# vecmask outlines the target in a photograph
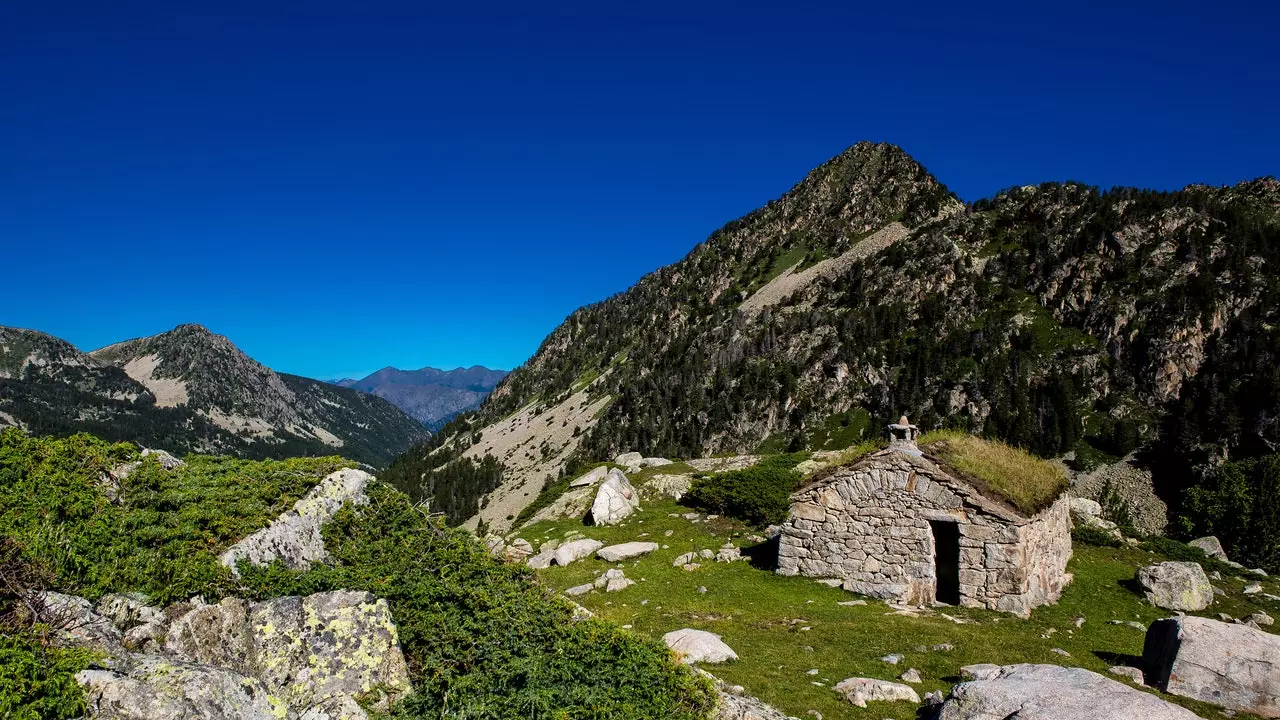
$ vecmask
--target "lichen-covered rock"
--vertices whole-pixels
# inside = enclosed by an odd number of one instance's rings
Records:
[[[134,655],[125,670],[86,670],[77,674],[76,679],[85,692],[88,717],[114,720],[261,720],[292,717],[289,707],[260,681],[228,669],[187,663],[156,655]]]
[[[92,647],[96,649],[109,651],[122,641],[122,633],[110,620],[96,612],[91,603],[83,598],[50,591],[34,593],[30,596],[41,620],[53,629],[58,642],[68,645]]]
[[[658,543],[635,541],[600,548],[596,552],[596,556],[607,562],[618,562],[648,554],[659,548]]]
[[[1021,664],[1000,667],[996,673],[983,673],[984,679],[962,682],[954,687],[939,711],[938,720],[1118,720],[1198,720],[1194,713],[1157,697],[1087,670],[1050,665]]]
[[[921,701],[919,695],[914,689],[904,684],[870,678],[855,677],[846,679],[837,684],[834,689],[857,707],[867,707],[867,702],[911,702],[918,705]]]
[[[150,624],[165,624],[167,620],[162,610],[147,604],[148,600],[144,595],[136,593],[121,594],[111,593],[100,598],[96,606],[97,612],[112,622],[118,629],[126,631],[139,625]]]
[[[341,696],[325,700],[318,704],[309,708],[300,715],[299,720],[367,720],[368,715],[360,705],[352,698],[348,696]]]
[[[738,659],[737,654],[716,634],[707,631],[685,628],[667,633],[662,638],[664,643],[685,663],[719,663]]]
[[[1139,569],[1136,579],[1148,599],[1154,606],[1165,609],[1184,611],[1200,611],[1212,604],[1214,596],[1213,588],[1199,563],[1189,562],[1167,561]]]
[[[639,509],[639,496],[625,475],[620,471],[616,469],[610,471],[605,480],[601,483],[591,507],[592,522],[597,525],[611,525],[616,524]]]
[[[1149,628],[1144,645],[1143,657],[1150,683],[1170,693],[1269,718],[1280,717],[1280,637],[1242,624],[1231,624],[1193,616],[1183,616],[1155,621]]]
[[[228,548],[220,558],[221,562],[235,572],[239,562],[246,561],[255,565],[264,565],[279,560],[288,568],[306,570],[315,562],[327,562],[329,558],[320,529],[347,503],[362,505],[368,502],[364,489],[374,478],[366,472],[353,469],[344,469],[332,473],[296,503],[292,509],[278,517],[267,526]]]
[[[1227,561],[1228,557],[1219,539],[1215,536],[1207,536],[1190,541],[1188,544],[1201,550],[1210,557]]]
[[[282,597],[254,604],[230,597],[215,605],[200,605],[173,621],[165,645],[166,652],[185,661],[228,668],[257,678],[292,707],[307,707],[336,695],[360,695],[382,688],[392,701],[410,690],[407,669],[386,601],[364,592],[334,591],[303,597]]]

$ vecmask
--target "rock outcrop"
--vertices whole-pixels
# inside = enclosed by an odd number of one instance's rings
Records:
[[[1231,624],[1193,616],[1183,616],[1155,621],[1148,630],[1143,653],[1148,682],[1170,693],[1269,718],[1280,718],[1280,637],[1243,624]]]
[[[315,562],[327,562],[329,558],[320,529],[348,502],[357,505],[368,504],[364,489],[374,479],[369,473],[353,469],[344,469],[332,473],[297,502],[291,510],[278,517],[267,526],[228,548],[219,558],[222,563],[237,573],[238,562],[245,561],[258,566],[278,560],[291,569],[306,570]]]
[[[600,485],[591,508],[591,520],[596,525],[615,525],[639,509],[639,496],[624,473],[614,468]]]
[[[738,659],[737,654],[716,634],[707,631],[685,628],[664,634],[663,641],[684,663],[720,663]]]
[[[159,610],[137,595],[106,595],[95,609],[83,598],[50,593],[41,593],[42,618],[61,630],[57,635],[63,644],[89,647],[99,652],[101,660],[75,677],[86,693],[88,717],[112,720],[257,720],[263,718],[307,718],[311,720],[363,720],[365,713],[354,701],[357,697],[383,710],[410,691],[408,672],[387,603],[365,592],[333,591],[302,597],[284,597],[255,603],[232,597],[210,606],[198,599]],[[139,629],[145,630],[145,648],[129,642]]]
[[[1164,609],[1184,611],[1200,611],[1212,604],[1214,596],[1212,585],[1200,565],[1193,562],[1167,561],[1139,569],[1136,579],[1148,599],[1154,606]]]
[[[1154,696],[1087,670],[1049,665],[1019,664],[1000,667],[992,672],[983,672],[980,679],[963,682],[955,686],[940,708],[937,720],[1108,720],[1197,720],[1198,716],[1190,711]]]

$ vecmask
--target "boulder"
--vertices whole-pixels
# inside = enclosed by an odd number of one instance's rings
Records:
[[[609,469],[604,466],[594,468],[582,475],[570,482],[569,487],[573,488],[593,486],[605,478],[608,474]]]
[[[1144,646],[1143,658],[1150,684],[1174,694],[1269,718],[1280,718],[1280,637],[1243,624],[1229,624],[1210,619],[1191,616],[1182,616],[1155,621],[1149,628]]]
[[[1090,499],[1079,497],[1074,497],[1069,500],[1069,505],[1070,511],[1073,516],[1088,517],[1098,517],[1102,514],[1102,509],[1099,503]]]
[[[594,585],[590,583],[571,587],[563,591],[566,596],[574,597],[589,593],[594,589]]]
[[[640,452],[625,452],[614,457],[614,464],[627,467],[639,467],[644,458]]]
[[[272,521],[267,527],[252,534],[232,546],[220,556],[220,561],[235,573],[239,562],[244,561],[261,566],[279,560],[289,569],[306,570],[315,562],[327,562],[329,558],[320,529],[347,503],[364,506],[368,501],[363,490],[374,478],[366,472],[352,469],[343,469],[330,474],[294,505],[292,509]]]
[[[636,584],[635,581],[625,577],[616,577],[608,579],[604,589],[608,593],[618,592]]]
[[[528,557],[526,561],[527,566],[534,570],[549,568],[555,558],[555,548],[548,548],[540,551],[538,554]]]
[[[664,643],[685,663],[719,663],[738,659],[737,655],[728,645],[724,643],[719,635],[707,631],[685,628],[667,633],[662,638]]]
[[[857,707],[867,707],[867,702],[911,702],[918,705],[921,701],[917,692],[909,686],[899,683],[869,678],[855,677],[845,679],[836,685],[834,689]]]
[[[592,522],[597,525],[611,525],[616,524],[639,509],[639,498],[635,489],[621,471],[614,468],[600,485],[591,508]]]
[[[648,457],[646,458],[642,458],[638,464],[641,467],[660,467],[673,464],[673,461],[665,458],[657,457]]]
[[[693,552],[687,552],[675,558],[672,563],[672,567],[681,567],[694,562],[698,557],[697,553]]]
[[[618,562],[648,554],[659,548],[658,544],[653,542],[628,542],[598,549],[595,553],[597,557],[607,562]]]
[[[1222,560],[1228,560],[1227,555],[1219,539],[1215,536],[1207,536],[1190,541],[1188,544],[1203,551],[1210,557]]]
[[[1193,562],[1167,561],[1139,569],[1137,573],[1137,582],[1153,605],[1163,609],[1186,611],[1200,611],[1212,604],[1214,596],[1213,588],[1200,565]]]
[[[1195,720],[1199,717],[1190,711],[1150,694],[1085,669],[1033,664],[1001,666],[996,673],[983,673],[984,679],[962,682],[954,687],[939,711],[938,720],[1084,720]]]
[[[1125,677],[1135,683],[1140,685],[1144,683],[1144,673],[1140,669],[1129,666],[1113,666],[1109,668],[1109,672],[1114,675]]]
[[[589,556],[604,545],[598,540],[583,538],[560,544],[553,552],[554,565],[565,566],[578,560]]]
[[[74,677],[85,693],[88,716],[120,720],[258,720],[267,718],[288,717],[288,707],[259,680],[228,669],[181,662],[157,655],[138,655],[123,671],[103,670],[84,670]]]
[[[518,563],[533,555],[534,550],[531,544],[526,540],[522,538],[517,538],[504,548],[503,553],[504,559],[510,562]]]

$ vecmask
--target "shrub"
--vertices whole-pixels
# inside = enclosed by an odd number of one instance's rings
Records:
[[[1071,534],[1074,542],[1103,547],[1119,547],[1121,544],[1121,540],[1110,534],[1098,528],[1087,525],[1081,525],[1077,524],[1072,529]]]
[[[803,476],[793,468],[808,454],[794,453],[770,458],[753,467],[697,478],[681,501],[693,507],[735,518],[758,525],[776,524],[785,520],[790,504],[790,496],[797,488]]]
[[[1202,483],[1187,490],[1179,514],[1181,530],[1189,535],[1214,534],[1221,540],[1230,557],[1246,565],[1260,567],[1273,572],[1280,571],[1280,454],[1224,464],[1208,474]]]

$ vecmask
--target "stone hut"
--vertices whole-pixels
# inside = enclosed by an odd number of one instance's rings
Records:
[[[991,491],[983,491],[916,447],[917,429],[904,418],[890,426],[891,446],[835,471],[794,493],[790,513],[779,535],[779,574],[841,579],[845,590],[912,605],[950,604],[985,608],[1027,616],[1034,607],[1056,602],[1072,577],[1065,569],[1072,552],[1068,501],[1064,494],[1032,517],[1025,516]]]

